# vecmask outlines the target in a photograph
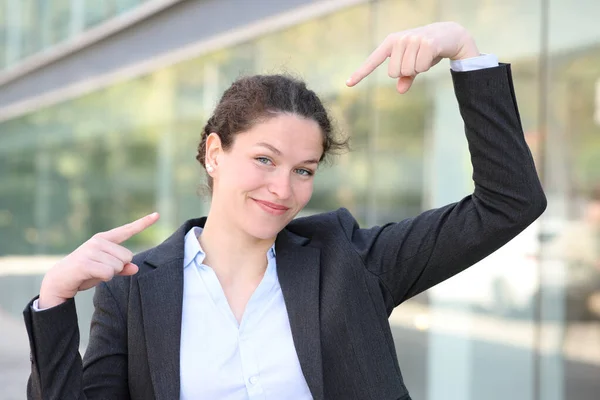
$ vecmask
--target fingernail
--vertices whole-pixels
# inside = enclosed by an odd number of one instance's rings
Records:
[[[352,83],[352,79],[351,77],[346,80],[346,84],[349,85]]]

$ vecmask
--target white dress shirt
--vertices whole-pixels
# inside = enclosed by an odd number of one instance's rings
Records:
[[[302,373],[294,345],[286,307],[277,276],[274,247],[267,254],[268,265],[263,278],[248,302],[239,325],[229,305],[214,271],[203,263],[205,256],[197,239],[202,232],[201,228],[195,227],[187,233],[185,238],[184,275],[180,365],[181,371],[181,399],[225,399],[238,400],[279,399],[296,400],[313,399]]]

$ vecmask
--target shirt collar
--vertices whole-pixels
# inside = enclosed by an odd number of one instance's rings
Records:
[[[199,263],[202,263],[205,257],[205,254],[200,245],[198,238],[202,232],[202,228],[198,227],[194,227],[189,230],[185,236],[184,245],[184,268],[188,267],[196,258]]]
[[[198,239],[201,234],[203,230],[201,227],[195,226],[187,232],[185,236],[184,253],[184,268],[188,267],[196,258],[197,263],[201,264],[205,258],[205,254],[201,247]],[[268,261],[274,260],[276,255],[275,250],[275,245],[273,244],[267,253]]]

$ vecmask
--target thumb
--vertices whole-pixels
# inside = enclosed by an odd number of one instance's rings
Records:
[[[397,91],[402,94],[406,93],[409,90],[413,83],[416,76],[402,76],[398,79],[397,84]]]
[[[129,263],[125,265],[123,269],[118,275],[123,276],[127,276],[136,274],[139,270],[138,266],[134,264],[130,263]]]

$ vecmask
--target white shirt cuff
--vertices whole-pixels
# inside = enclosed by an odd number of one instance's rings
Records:
[[[453,71],[459,72],[463,72],[476,70],[495,67],[500,66],[496,55],[490,54],[482,54],[479,56],[465,59],[461,60],[450,60],[450,66]]]
[[[41,309],[40,310],[38,303],[39,299],[35,299],[32,305],[32,307],[33,311],[37,312],[46,310],[49,308]]]

